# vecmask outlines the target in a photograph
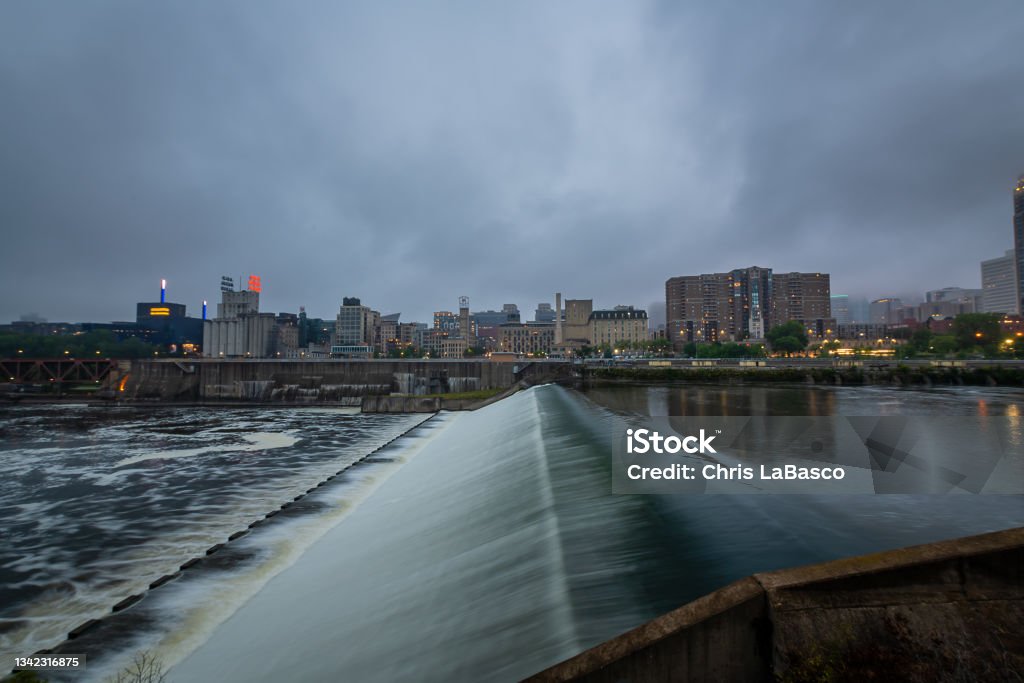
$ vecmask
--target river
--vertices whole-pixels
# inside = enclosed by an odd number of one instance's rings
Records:
[[[871,387],[764,386],[606,387],[579,391],[544,385],[472,413],[444,414],[414,429],[365,464],[312,494],[308,512],[258,529],[230,545],[243,551],[238,560],[214,571],[185,571],[183,578],[156,589],[131,610],[147,615],[128,638],[90,655],[87,680],[103,680],[139,649],[151,650],[170,668],[170,681],[217,680],[516,680],[749,573],[993,530],[1024,525],[1024,496],[986,495],[611,495],[609,443],[625,419],[645,415],[996,415],[1019,419],[1024,393],[1016,390],[970,388],[917,390]],[[361,415],[321,409],[112,409],[20,406],[0,412],[0,462],[6,475],[0,491],[6,530],[13,542],[0,547],[0,649],[8,656],[55,644],[72,625],[109,611],[112,604],[295,495],[422,421],[424,416]]]

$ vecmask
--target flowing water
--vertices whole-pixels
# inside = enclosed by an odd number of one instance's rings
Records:
[[[1020,416],[1024,393],[994,389],[908,391],[885,388],[790,387],[613,387],[579,392],[547,385],[528,390],[477,412],[441,415],[401,438],[340,485],[317,490],[318,504],[290,521],[261,527],[231,545],[246,551],[238,562],[161,586],[130,610],[151,616],[139,622],[129,646],[120,642],[88,670],[88,680],[103,680],[136,648],[151,649],[167,663],[171,681],[231,680],[516,680],[749,573],[1020,525],[1024,525],[1024,496],[760,495],[611,496],[610,442],[625,420],[637,415],[874,415],[895,414]],[[19,407],[0,413],[4,532],[12,541],[0,548],[2,652],[22,655],[60,640],[68,627],[96,614],[201,550],[422,420],[423,416],[354,415],[305,409],[182,409],[145,411]]]

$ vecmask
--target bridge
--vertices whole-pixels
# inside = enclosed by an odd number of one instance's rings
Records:
[[[66,358],[28,359],[0,359],[0,382],[7,382],[24,385],[102,384],[119,370],[119,361],[107,358],[85,359]]]

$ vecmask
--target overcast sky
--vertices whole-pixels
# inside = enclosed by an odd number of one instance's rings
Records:
[[[54,321],[134,320],[134,303],[158,298],[160,277],[169,279],[169,297],[197,316],[202,299],[217,301],[220,275],[263,277],[262,309],[334,317],[344,295],[383,311],[422,322],[467,294],[475,311],[515,301],[525,312],[559,292],[603,306],[662,302],[667,277],[751,266],[831,273],[833,294],[918,297],[927,288],[980,286],[979,262],[1012,247],[1011,186],[1024,167],[1024,18],[1020,0],[973,2],[409,2],[20,2],[0,1],[0,322],[33,312]]]

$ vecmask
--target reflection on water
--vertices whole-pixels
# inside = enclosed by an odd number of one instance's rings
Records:
[[[880,387],[840,387],[816,385],[691,385],[679,386],[603,385],[587,387],[582,391],[587,398],[613,412],[625,415],[712,417],[717,416],[830,416],[937,415],[1020,416],[1024,393],[1018,389],[968,387],[924,389]]]

